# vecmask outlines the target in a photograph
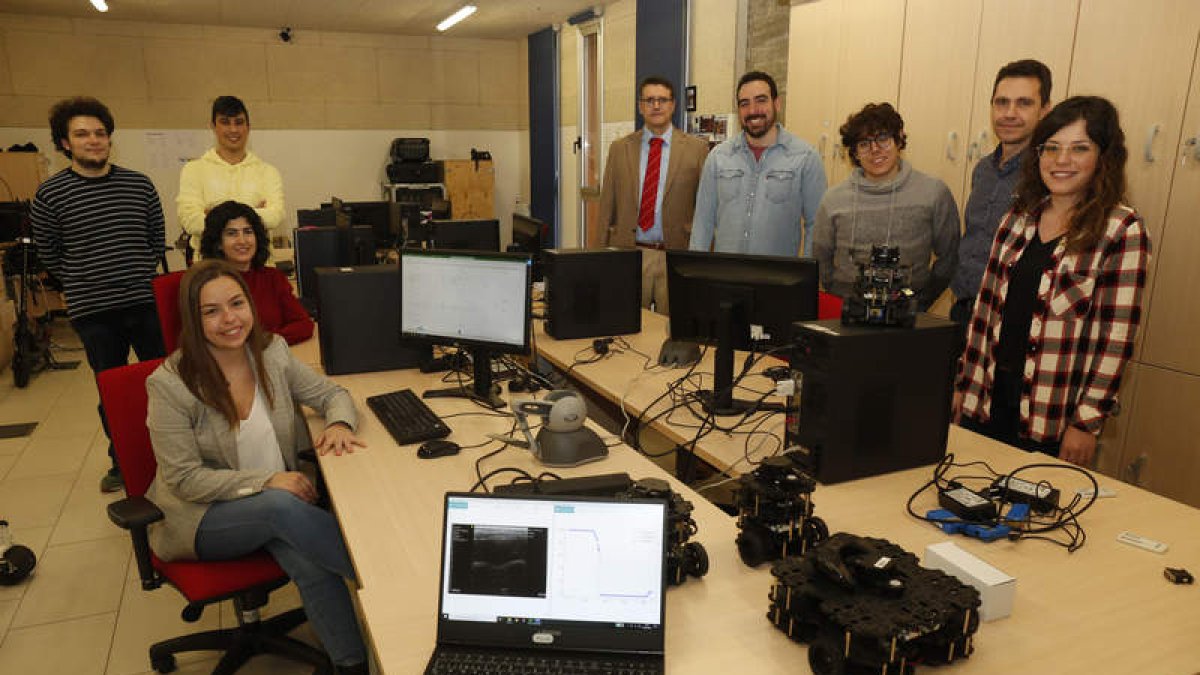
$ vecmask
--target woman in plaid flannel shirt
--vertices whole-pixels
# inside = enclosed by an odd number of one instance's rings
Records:
[[[1110,102],[1100,97],[1074,97],[1061,102],[1038,124],[1031,143],[1036,151],[1022,167],[1013,208],[1002,220],[994,241],[969,326],[954,396],[954,416],[964,427],[1027,450],[1045,452],[1080,465],[1090,465],[1104,420],[1114,409],[1122,372],[1133,350],[1150,255],[1150,243],[1140,215],[1124,203],[1126,148],[1117,112]]]

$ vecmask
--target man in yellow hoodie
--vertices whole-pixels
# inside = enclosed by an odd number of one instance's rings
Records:
[[[199,158],[188,162],[182,169],[177,204],[177,213],[182,229],[192,238],[186,254],[189,265],[203,231],[205,216],[210,209],[226,200],[235,200],[253,207],[262,219],[269,234],[273,234],[283,220],[284,206],[282,180],[278,170],[247,149],[250,127],[249,115],[243,102],[235,96],[219,96],[213,102],[210,120],[217,144]]]

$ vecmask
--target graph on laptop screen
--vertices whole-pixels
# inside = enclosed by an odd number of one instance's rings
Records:
[[[660,503],[622,503],[554,500],[495,500],[454,497],[448,503],[442,577],[441,610],[443,620],[552,625],[561,622],[597,622],[627,629],[656,628],[662,624],[664,545],[664,506]]]

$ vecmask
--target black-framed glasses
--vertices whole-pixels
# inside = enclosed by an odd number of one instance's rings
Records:
[[[873,136],[862,139],[856,142],[854,147],[857,153],[864,153],[870,151],[872,145],[881,150],[886,150],[891,148],[895,140],[893,135],[889,132],[882,132]]]
[[[1054,142],[1050,142],[1039,145],[1035,148],[1039,157],[1055,159],[1062,157],[1064,152],[1069,158],[1076,159],[1086,157],[1097,147],[1093,142],[1081,141],[1068,144],[1062,144]]]
[[[664,106],[674,100],[672,97],[644,97],[639,99],[639,102],[649,107],[657,107]]]

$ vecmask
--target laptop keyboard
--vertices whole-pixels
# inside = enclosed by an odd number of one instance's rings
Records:
[[[550,654],[516,652],[512,653],[458,650],[448,650],[441,648],[436,652],[425,673],[429,675],[659,675],[664,672],[661,659],[635,659],[624,656]]]
[[[410,389],[396,391],[366,398],[368,406],[400,446],[427,440],[443,438],[451,433],[450,428]]]

